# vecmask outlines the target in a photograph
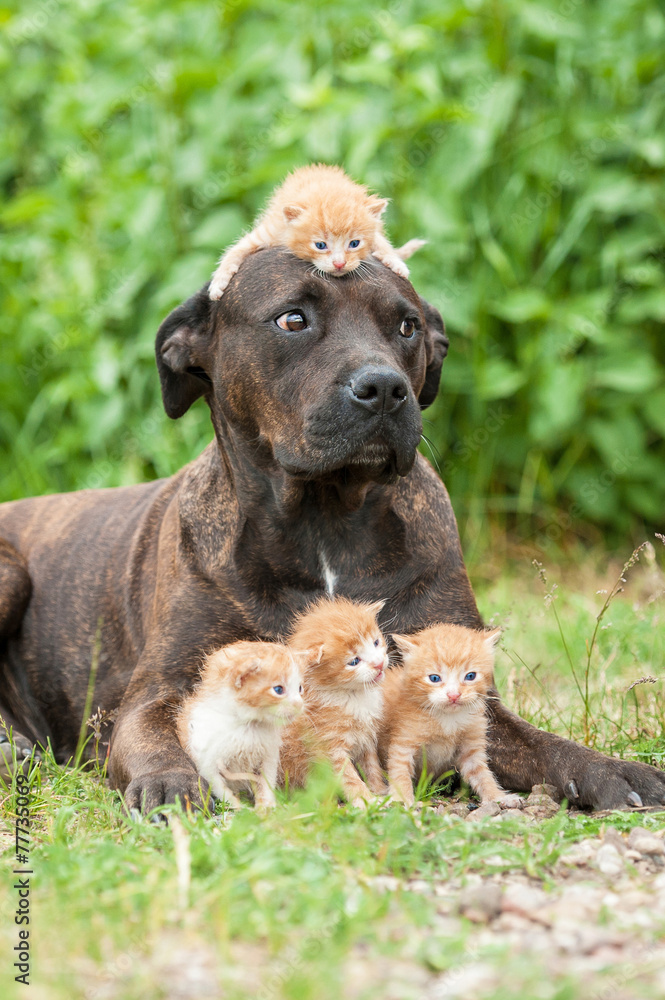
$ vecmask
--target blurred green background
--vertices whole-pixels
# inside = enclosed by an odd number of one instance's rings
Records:
[[[115,5],[101,0],[14,1],[0,8],[2,73],[0,257],[2,363],[0,367],[1,499],[93,486],[117,485],[169,474],[196,455],[212,435],[203,403],[172,424],[162,411],[153,356],[154,335],[164,314],[207,281],[220,250],[239,235],[289,168],[312,161],[334,162],[393,201],[386,224],[395,243],[422,235],[430,244],[411,261],[414,285],[443,312],[452,340],[438,401],[426,414],[425,431],[453,498],[469,555],[507,538],[536,550],[581,539],[625,548],[661,527],[665,510],[665,19],[662,7],[640,0],[543,0],[393,0],[382,7],[363,2],[138,0]]]

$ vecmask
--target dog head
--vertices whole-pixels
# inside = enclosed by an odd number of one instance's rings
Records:
[[[333,280],[312,273],[312,266],[280,249],[261,251],[246,260],[218,303],[209,300],[206,287],[168,315],[157,334],[156,353],[166,414],[179,418],[200,395],[206,398],[219,439],[245,440],[257,464],[277,463],[288,475],[311,480],[342,476],[386,482],[407,474],[413,464],[422,429],[420,410],[434,401],[448,344],[439,312],[418,296],[411,284],[377,262],[368,281],[353,274]]]

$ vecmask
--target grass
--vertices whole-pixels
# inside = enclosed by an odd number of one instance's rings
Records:
[[[564,845],[593,835],[609,823],[624,831],[635,825],[663,825],[661,816],[620,813],[602,816],[561,813],[535,826],[520,816],[473,824],[419,805],[410,813],[397,806],[359,810],[337,805],[335,781],[322,771],[306,791],[293,793],[265,820],[246,808],[229,820],[185,814],[173,807],[169,826],[124,817],[118,798],[94,772],[58,767],[48,755],[32,776],[32,998],[147,998],[224,996],[230,1000],[425,997],[425,979],[433,973],[455,977],[472,962],[489,963],[499,974],[492,998],[580,1000],[590,988],[564,969],[553,980],[537,957],[514,954],[466,920],[451,922],[441,909],[438,890],[500,872],[536,879],[547,888],[555,879],[554,866]],[[584,682],[589,640],[605,596],[597,593],[618,576],[611,566],[600,577],[589,561],[574,569],[580,590],[568,585],[572,570],[549,567],[546,591],[527,558],[511,573],[480,581],[479,598],[484,614],[507,626],[498,665],[499,683],[508,703],[537,724],[589,742],[600,749],[663,764],[665,744],[662,709],[663,609],[661,570],[645,556],[632,570],[625,593],[617,594],[598,631],[589,664],[587,706],[571,678],[573,667]],[[7,959],[16,941],[16,927],[6,918],[0,925],[0,988],[3,996],[22,996]],[[3,798],[5,862],[13,865],[13,796]],[[9,876],[0,883],[2,914],[13,915],[17,898]],[[555,603],[570,657],[565,654],[552,608],[552,584],[559,577]],[[214,970],[221,985],[219,994],[204,991],[205,970]],[[629,686],[649,673],[658,683]],[[432,789],[422,785],[423,799],[428,801]]]

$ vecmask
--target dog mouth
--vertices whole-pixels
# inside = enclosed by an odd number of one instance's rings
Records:
[[[323,470],[303,468],[283,462],[279,463],[288,475],[295,478],[309,481],[314,480],[333,483],[339,483],[350,486],[354,483],[371,481],[384,485],[396,482],[400,477],[406,475],[410,469],[399,464],[396,454],[388,449],[378,450],[365,454],[361,451],[355,453],[337,466]]]

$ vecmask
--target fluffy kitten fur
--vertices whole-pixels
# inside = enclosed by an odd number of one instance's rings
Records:
[[[213,794],[235,808],[240,804],[235,793],[241,790],[253,791],[257,807],[264,810],[275,805],[274,793],[283,728],[302,710],[302,673],[312,655],[307,649],[297,652],[280,643],[240,641],[221,648],[207,657],[202,668],[200,683],[182,704],[177,720],[177,733],[182,746],[196,765],[199,772],[209,783]]]
[[[293,172],[273,194],[265,210],[257,219],[253,229],[224,253],[213,275],[209,290],[210,299],[218,300],[245,258],[256,251],[269,247],[284,246],[298,257],[311,262],[319,272],[340,276],[359,268],[371,254],[400,276],[407,278],[409,271],[403,261],[424,244],[422,240],[412,240],[396,251],[384,235],[381,217],[387,205],[387,200],[368,194],[366,187],[356,184],[338,167],[319,164],[301,168]]]
[[[306,670],[303,683],[304,712],[285,731],[280,756],[280,779],[287,775],[289,786],[304,787],[312,763],[319,758],[329,760],[340,775],[345,795],[355,805],[371,800],[374,794],[387,794],[377,754],[376,742],[378,727],[383,709],[383,681],[388,663],[387,647],[376,617],[384,602],[362,605],[343,598],[322,598],[296,620],[289,642],[297,650],[320,647],[319,659]],[[365,777],[365,782],[354,765],[358,766]]]
[[[482,800],[500,801],[507,806],[518,806],[518,796],[509,796],[499,787],[488,766],[486,754],[487,723],[485,701],[493,682],[494,648],[500,636],[499,628],[490,632],[476,631],[457,625],[439,624],[411,636],[392,635],[402,655],[404,667],[388,671],[384,686],[385,712],[379,738],[379,752],[388,772],[391,794],[410,806],[414,803],[413,781],[421,775],[424,754],[428,773],[437,777],[454,765]]]

